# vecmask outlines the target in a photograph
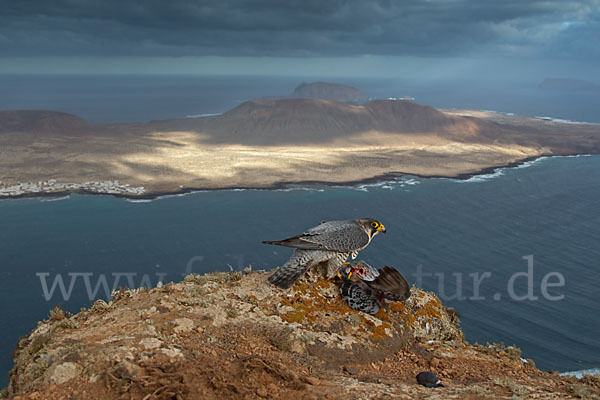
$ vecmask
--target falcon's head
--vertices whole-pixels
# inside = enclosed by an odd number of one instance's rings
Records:
[[[357,221],[357,222],[365,227],[365,229],[370,236],[371,237],[375,236],[377,233],[381,232],[386,233],[386,229],[385,226],[375,219],[371,218],[363,218],[355,221]]]

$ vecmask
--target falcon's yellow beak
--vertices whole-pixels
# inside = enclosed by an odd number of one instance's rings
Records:
[[[384,225],[383,224],[379,224],[378,228],[377,226],[377,231],[384,233],[386,233],[386,229]]]

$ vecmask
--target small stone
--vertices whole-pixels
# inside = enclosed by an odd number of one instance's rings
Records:
[[[316,386],[321,384],[320,380],[314,377],[308,376],[303,378],[304,382],[305,382],[311,385]]]
[[[268,396],[268,391],[264,388],[261,387],[256,390],[256,394],[260,397],[265,398]]]
[[[359,371],[355,368],[347,366],[344,366],[343,368],[344,372],[345,372],[351,375],[355,375],[359,373]]]
[[[201,327],[199,327],[196,329],[199,334],[202,334],[204,331],[205,330]]]
[[[501,356],[505,356],[506,354],[507,353],[503,350],[499,352],[498,355]]]
[[[76,363],[70,362],[66,362],[58,365],[53,365],[49,368],[48,368],[46,381],[50,384],[59,384],[67,381],[76,377],[80,375],[82,371],[82,367]]]
[[[133,363],[127,361],[123,361],[117,366],[116,370],[119,376],[127,379],[133,381],[137,381],[140,377],[144,375],[144,370],[139,366]]]
[[[159,348],[162,344],[162,343],[159,339],[155,338],[145,338],[141,340],[140,339],[140,343],[146,350],[150,350]]]
[[[176,348],[164,348],[159,350],[161,352],[171,359],[176,358],[183,357],[182,351]]]
[[[268,388],[268,392],[272,394],[276,393],[278,389],[276,385],[274,383],[270,383],[267,387]]]
[[[174,332],[177,333],[186,333],[192,331],[194,328],[194,321],[188,318],[179,318],[174,321],[176,326],[175,325]]]

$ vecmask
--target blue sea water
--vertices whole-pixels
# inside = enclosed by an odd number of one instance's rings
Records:
[[[339,79],[307,77],[187,76],[80,75],[12,75],[0,74],[0,110],[13,109],[46,109],[71,113],[94,122],[128,122],[178,118],[196,115],[222,113],[249,99],[262,97],[289,95],[299,83],[323,80],[351,85],[361,90],[372,99],[400,98],[406,96],[415,97],[415,102],[441,108],[461,108],[481,110],[492,110],[530,116],[541,116],[578,121],[600,123],[600,91],[545,91],[537,87],[538,82],[492,82],[455,80],[418,82],[410,77],[400,76],[393,78],[349,78]]]
[[[0,277],[4,285],[0,295],[0,386],[9,382],[6,373],[12,365],[11,352],[19,336],[27,334],[56,303],[73,312],[106,294],[102,286],[92,295],[100,278],[106,277],[107,287],[180,280],[186,273],[240,268],[248,264],[267,269],[285,262],[291,250],[259,244],[261,240],[285,238],[322,220],[372,216],[383,220],[390,233],[379,236],[360,256],[376,266],[393,265],[403,272],[411,284],[418,282],[417,271],[422,271],[420,286],[438,293],[461,313],[463,328],[469,341],[514,343],[541,368],[570,371],[600,367],[598,300],[600,244],[600,156],[570,158],[546,158],[521,168],[507,169],[465,181],[414,178],[396,182],[346,188],[314,187],[283,191],[234,191],[202,192],[141,202],[102,196],[71,196],[61,199],[0,200]],[[145,121],[224,112],[252,97],[288,95],[299,82],[319,80],[302,78],[131,76],[48,76],[0,75],[0,109],[49,109],[73,113],[95,122]],[[461,82],[426,84],[401,78],[394,80],[343,79],[373,98],[414,96],[417,102],[438,107],[482,109],[600,123],[600,93],[544,92],[536,88],[536,82],[517,86]],[[528,255],[533,257],[532,301],[511,299],[508,284],[513,275],[528,272]],[[529,282],[526,277],[516,275],[513,298],[526,296]],[[56,277],[62,278],[67,293],[74,278],[71,296],[63,296],[58,285],[47,300],[42,282],[50,292]],[[565,285],[549,287],[545,297],[541,285],[548,273],[547,283],[560,283],[560,273]],[[471,274],[482,281],[478,293]],[[565,296],[558,301],[545,298]]]
[[[540,368],[569,371],[600,367],[598,300],[600,244],[600,156],[544,158],[520,168],[504,169],[490,176],[476,177],[466,181],[415,178],[350,188],[316,187],[277,191],[255,190],[198,192],[182,196],[171,196],[147,202],[136,202],[105,196],[72,196],[58,200],[32,199],[0,201],[0,276],[2,281],[0,326],[0,370],[4,377],[11,365],[10,352],[19,336],[27,333],[56,303],[73,312],[91,304],[83,275],[76,277],[69,300],[65,301],[58,286],[49,300],[45,300],[41,274],[50,288],[57,276],[62,276],[67,291],[73,273],[87,274],[92,291],[103,273],[110,287],[121,273],[119,286],[126,286],[128,276],[136,287],[146,275],[147,282],[179,280],[187,273],[229,269],[228,264],[237,270],[250,263],[256,268],[273,268],[286,260],[292,250],[260,244],[261,240],[278,239],[295,234],[323,220],[369,216],[378,218],[388,227],[388,234],[379,236],[359,256],[376,266],[391,265],[399,269],[411,284],[417,282],[416,271],[438,275],[422,276],[420,286],[438,293],[461,313],[463,329],[469,341],[513,343],[523,350],[523,357],[532,358]],[[514,274],[528,271],[526,256],[533,256],[532,290],[536,299],[512,299],[507,285]],[[514,280],[514,296],[526,296],[529,280],[522,276]],[[545,298],[541,286],[546,274],[555,273],[547,282],[559,283],[558,273],[564,278],[564,286],[549,287]],[[482,281],[477,294],[469,274],[491,274]],[[460,285],[463,298],[455,298]],[[102,287],[95,297],[105,297]]]

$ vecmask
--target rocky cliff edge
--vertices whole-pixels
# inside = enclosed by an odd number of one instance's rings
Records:
[[[187,276],[183,281],[152,289],[120,290],[109,303],[99,299],[90,307],[72,316],[57,308],[26,337],[20,340],[15,351],[9,386],[2,395],[14,399],[223,399],[288,398],[309,399],[432,398],[436,399],[531,398],[597,398],[600,393],[600,379],[591,377],[580,380],[537,370],[532,360],[522,359],[519,349],[497,345],[473,345],[466,343],[455,314],[448,311],[434,294],[413,287],[411,296],[405,303],[395,302],[373,316],[352,310],[339,297],[336,284],[324,279],[300,282],[286,292],[268,285],[264,272],[241,273],[234,272]],[[446,387],[431,389],[419,386],[414,375],[423,370],[433,371],[442,379]]]

